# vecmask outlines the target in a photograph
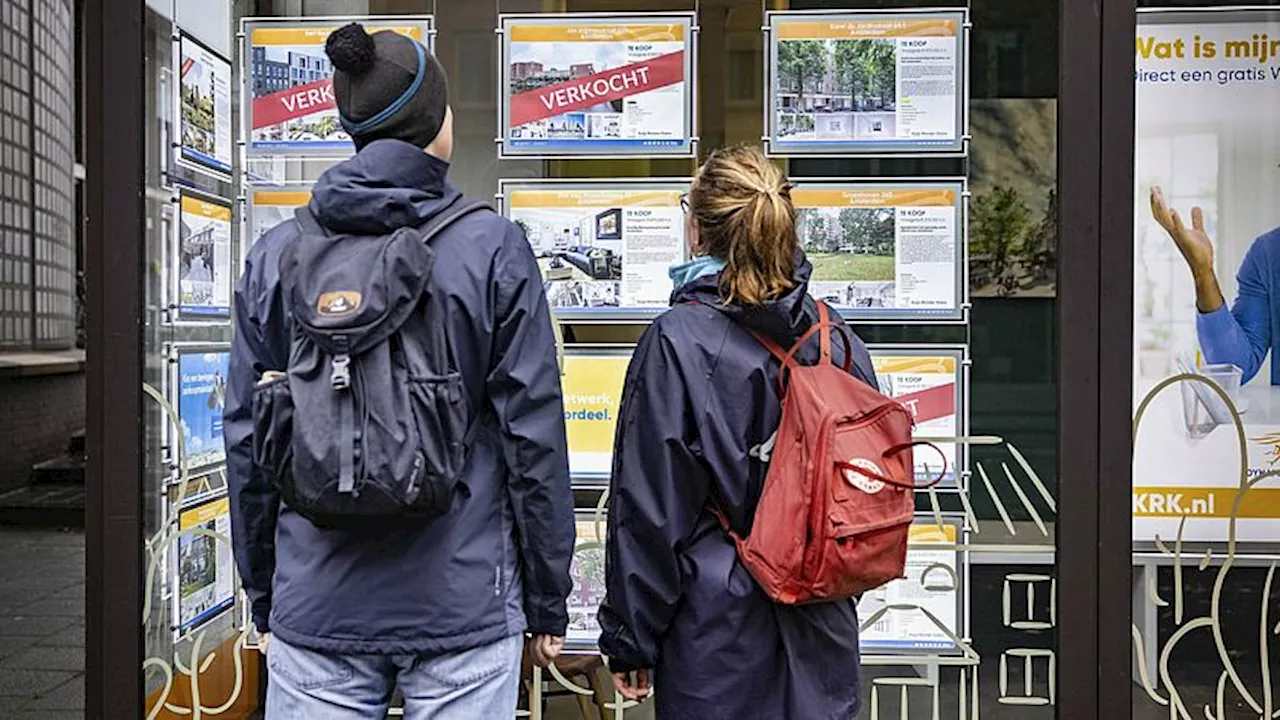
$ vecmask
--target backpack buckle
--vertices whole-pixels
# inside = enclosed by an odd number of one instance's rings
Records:
[[[342,391],[349,389],[351,385],[350,358],[347,354],[342,354],[334,357],[332,364],[331,382],[332,386],[335,390]]]

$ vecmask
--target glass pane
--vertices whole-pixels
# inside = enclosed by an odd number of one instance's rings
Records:
[[[882,390],[910,404],[935,396],[940,406],[919,419],[917,433],[938,445],[951,468],[936,491],[919,492],[905,579],[873,591],[861,600],[862,718],[1037,718],[1055,717],[1057,421],[1057,135],[1059,3],[1054,0],[768,0],[627,0],[329,0],[325,2],[179,0],[177,18],[148,2],[148,385],[154,392],[148,423],[147,701],[181,715],[192,706],[186,671],[196,667],[203,713],[240,719],[260,711],[266,670],[230,558],[220,419],[232,309],[225,293],[253,243],[307,202],[316,179],[353,150],[325,95],[331,68],[322,46],[338,17],[383,22],[429,43],[449,77],[455,139],[449,180],[469,196],[493,199],[533,243],[566,345],[564,378],[568,414],[596,412],[573,398],[604,398],[614,416],[630,351],[671,292],[666,267],[684,256],[678,200],[701,159],[714,149],[767,139],[797,190],[919,192],[926,200],[876,204],[814,200],[803,208],[802,239],[819,272],[813,291],[845,312],[872,351]],[[669,55],[686,37],[663,38],[659,49],[603,43],[591,57],[516,33],[502,16],[549,14],[554,27],[569,13],[663,13],[688,38],[691,101],[645,107],[614,100],[523,120],[510,96]],[[608,480],[612,434],[569,425],[580,539],[564,675],[599,712],[616,700],[594,645],[601,549],[592,543]],[[1157,137],[1141,150],[1165,163],[1149,171],[1187,199],[1222,207],[1215,173],[1181,171],[1180,162],[1225,153],[1205,128],[1194,138]],[[1193,330],[1169,311],[1178,289],[1166,245],[1146,239],[1164,252],[1154,270],[1164,284],[1144,316],[1144,338],[1185,337]],[[624,203],[621,192],[648,192],[672,230],[656,233],[649,253],[627,252]],[[520,704],[558,720],[580,712],[563,682],[526,667]],[[780,37],[777,12],[832,25],[874,12],[856,38]],[[930,40],[875,37],[887,19],[912,24]],[[572,208],[539,206],[530,199],[552,187],[575,199]],[[653,702],[626,710],[626,717],[653,717]],[[917,475],[937,471],[920,452]]]
[[[1271,590],[1278,550],[1274,506],[1277,420],[1272,410],[1276,381],[1269,352],[1273,347],[1271,261],[1276,235],[1275,194],[1278,188],[1275,125],[1280,116],[1280,96],[1273,81],[1275,37],[1280,37],[1280,11],[1227,8],[1227,3],[1186,3],[1186,9],[1140,10],[1137,34],[1135,211],[1135,439],[1133,469],[1133,613],[1134,717],[1259,717],[1273,713],[1272,687],[1277,677],[1271,665],[1275,601]],[[1168,213],[1176,211],[1182,225],[1175,225]]]

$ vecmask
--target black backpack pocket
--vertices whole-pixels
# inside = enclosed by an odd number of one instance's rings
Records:
[[[283,374],[258,384],[254,391],[252,402],[253,434],[253,460],[256,470],[278,489],[292,484],[289,480],[292,472],[293,452],[292,444],[294,407],[288,376]]]
[[[409,381],[410,401],[418,434],[422,463],[419,485],[411,489],[412,503],[417,510],[429,512],[447,512],[451,503],[453,490],[464,468],[469,442],[468,426],[471,415],[468,398],[461,374],[455,372],[439,376],[412,376]]]

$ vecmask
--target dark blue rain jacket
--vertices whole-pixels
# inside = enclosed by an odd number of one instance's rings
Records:
[[[717,276],[703,277],[676,291],[672,309],[657,319],[641,340],[628,371],[616,442],[607,531],[607,598],[600,612],[601,648],[614,671],[654,668],[657,716],[663,720],[761,719],[776,720],[850,720],[859,703],[858,623],[854,601],[793,607],[777,605],[767,598],[738,559],[735,548],[707,508],[715,503],[738,531],[748,535],[781,413],[776,387],[778,363],[740,324],[757,330],[787,349],[818,319],[816,305],[806,292],[811,266],[800,257],[794,291],[762,308],[718,307]],[[874,369],[864,345],[846,328],[854,345],[853,373],[875,387]],[[819,343],[815,337],[799,358],[805,364],[816,362]],[[833,342],[834,362],[843,364],[844,346]]]
[[[521,230],[490,211],[465,216],[436,237],[433,284],[448,308],[447,336],[475,408],[491,409],[475,439],[449,515],[419,524],[360,531],[320,529],[282,505],[272,485],[252,469],[252,390],[263,371],[283,369],[288,361],[290,324],[278,274],[281,251],[299,235],[295,221],[286,222],[270,231],[251,248],[236,294],[236,321],[225,420],[234,547],[238,569],[250,598],[254,623],[291,644],[333,653],[436,654],[477,647],[523,631],[564,635],[574,530],[560,383],[553,333],[538,266]],[[404,226],[419,226],[459,197],[446,180],[448,164],[398,140],[372,142],[355,157],[331,169],[317,182],[310,208],[328,229],[345,234],[382,235]]]

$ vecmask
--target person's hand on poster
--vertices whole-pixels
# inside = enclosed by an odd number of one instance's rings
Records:
[[[1195,284],[1198,311],[1209,314],[1221,307],[1225,302],[1218,284],[1213,265],[1213,243],[1205,231],[1203,211],[1200,207],[1193,207],[1191,213],[1191,226],[1187,227],[1183,218],[1176,209],[1171,209],[1166,202],[1161,188],[1157,186],[1152,189],[1150,197],[1152,215],[1158,224],[1169,234],[1191,270]]]

